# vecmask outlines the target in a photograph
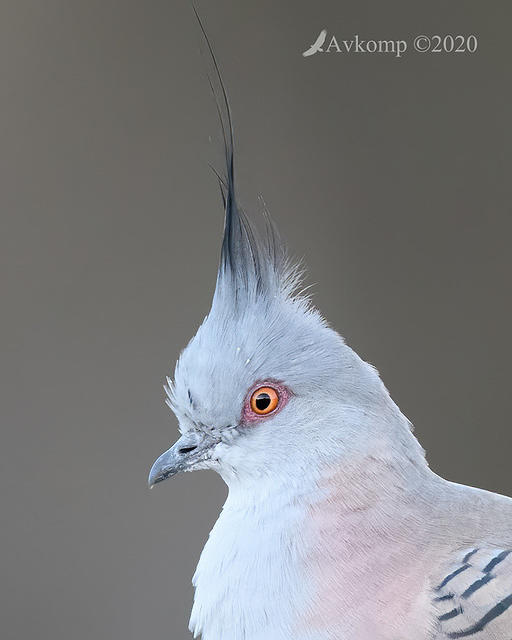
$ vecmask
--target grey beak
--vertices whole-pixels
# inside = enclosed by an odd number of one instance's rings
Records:
[[[151,468],[148,480],[148,484],[151,489],[156,484],[163,481],[179,472],[192,468],[194,464],[205,459],[207,451],[220,441],[207,434],[191,431],[181,436],[175,444],[168,450],[158,457]]]

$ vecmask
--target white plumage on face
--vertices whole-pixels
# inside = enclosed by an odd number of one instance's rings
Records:
[[[311,309],[303,299],[293,297],[283,288],[275,290],[273,295],[262,292],[236,304],[231,296],[217,295],[210,313],[179,359],[175,373],[175,380],[169,392],[169,401],[179,419],[181,432],[197,429],[214,431],[223,443],[235,443],[241,449],[246,448],[244,459],[246,466],[250,464],[250,445],[263,431],[271,437],[275,449],[287,441],[286,428],[296,436],[299,426],[314,421],[323,402],[327,408],[329,396],[336,394],[344,361],[343,352],[347,349],[338,335],[327,327],[317,312]],[[287,395],[285,408],[271,415],[250,421],[245,411],[251,391],[266,383],[281,387],[280,396]],[[270,449],[266,451],[266,462],[273,454]],[[215,456],[215,461],[222,463],[222,457]],[[260,467],[263,460],[253,460]]]

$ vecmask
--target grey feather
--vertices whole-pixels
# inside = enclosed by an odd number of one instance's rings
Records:
[[[436,607],[439,624],[439,638],[453,640],[461,638],[474,638],[474,640],[503,640],[508,632],[512,635],[512,549],[502,549],[483,546],[460,551],[454,561],[445,567],[446,575],[435,590],[434,602]]]

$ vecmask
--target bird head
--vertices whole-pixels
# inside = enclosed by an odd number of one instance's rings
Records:
[[[287,482],[300,481],[319,470],[321,465],[366,450],[369,442],[382,441],[383,433],[375,426],[397,410],[374,368],[361,360],[329,326],[303,293],[298,292],[302,270],[290,261],[275,229],[267,217],[264,234],[258,234],[236,202],[231,159],[227,179],[222,183],[225,203],[225,229],[215,291],[210,311],[177,362],[174,378],[166,386],[167,402],[178,419],[181,438],[157,460],[150,471],[149,484],[154,485],[179,472],[208,468],[217,470],[228,484],[267,477],[276,485],[277,478]]]
[[[273,487],[279,478],[285,483],[299,482],[317,472],[323,464],[346,459],[358,452],[368,453],[369,443],[389,438],[399,443],[408,424],[390,398],[375,369],[361,360],[329,326],[300,289],[302,269],[290,260],[275,228],[266,214],[264,233],[258,233],[238,204],[235,191],[231,113],[214,55],[210,48],[221,100],[218,104],[224,138],[226,162],[225,176],[219,178],[225,210],[225,226],[215,292],[209,313],[177,362],[174,379],[167,378],[166,400],[178,419],[181,438],[157,459],[150,472],[148,483],[152,486],[181,471],[212,469],[218,471],[230,486],[240,481],[261,483],[262,478],[269,478]],[[400,422],[401,436],[393,433]],[[383,420],[389,426],[382,430]]]
[[[177,416],[182,436],[174,446],[157,460],[150,474],[150,484],[154,484],[179,471],[206,468],[217,469],[228,481],[238,477],[283,473],[289,464],[310,467],[315,448],[325,446],[324,456],[329,449],[329,417],[338,420],[340,399],[348,405],[359,401],[352,397],[356,391],[356,377],[378,379],[374,369],[359,360],[337,333],[330,328],[305,296],[297,292],[301,272],[288,259],[277,234],[269,221],[264,236],[259,237],[237,205],[228,185],[225,232],[216,288],[210,312],[178,360],[174,377],[166,386],[167,402]],[[367,390],[368,382],[360,386]]]

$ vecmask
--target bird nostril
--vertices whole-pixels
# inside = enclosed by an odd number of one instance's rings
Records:
[[[179,449],[179,453],[185,454],[190,452],[197,448],[196,446],[192,446],[188,447],[184,447]]]

